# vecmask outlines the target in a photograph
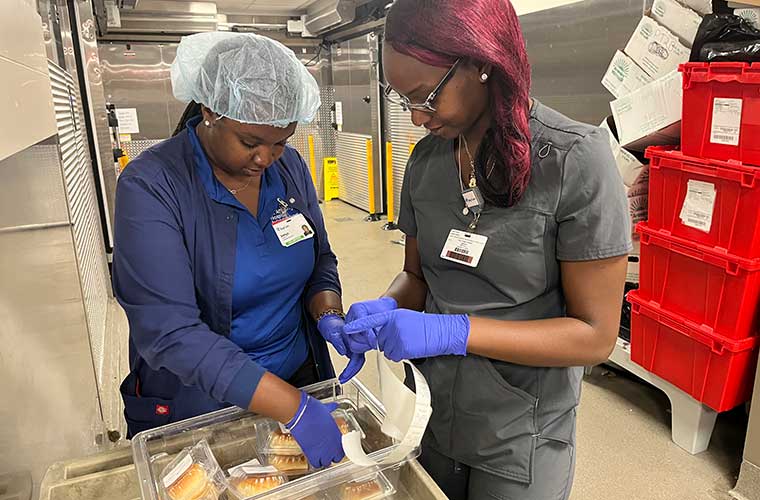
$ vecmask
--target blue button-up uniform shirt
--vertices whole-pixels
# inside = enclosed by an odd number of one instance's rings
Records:
[[[307,359],[309,349],[302,319],[302,299],[303,291],[313,271],[315,260],[313,239],[305,240],[287,248],[282,246],[272,226],[271,219],[278,211],[286,198],[285,186],[277,168],[267,169],[261,177],[258,212],[256,217],[232,194],[216,178],[194,129],[197,120],[192,120],[187,128],[192,143],[196,168],[206,191],[213,201],[235,208],[237,215],[237,235],[235,264],[233,280],[231,340],[263,368],[286,380],[290,378]]]

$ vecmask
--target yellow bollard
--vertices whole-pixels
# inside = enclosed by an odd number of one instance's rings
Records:
[[[373,155],[373,141],[369,138],[366,142],[367,165],[368,173],[368,187],[370,220],[375,221],[380,219],[377,215],[375,196],[374,162]]]
[[[309,135],[308,138],[309,160],[310,164],[310,169],[313,182],[316,188],[317,186],[317,172],[315,156],[315,152],[314,139],[313,135]]]
[[[386,175],[387,185],[388,225],[391,226],[395,224],[394,201],[394,188],[393,165],[393,149],[391,141],[386,143],[386,168],[387,170]]]

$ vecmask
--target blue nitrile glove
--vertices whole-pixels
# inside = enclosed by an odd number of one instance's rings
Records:
[[[340,462],[345,456],[342,446],[342,435],[331,413],[337,409],[337,403],[324,404],[302,392],[300,406],[294,417],[286,426],[300,446],[305,455],[312,466],[318,468],[326,467],[334,463]]]
[[[394,298],[388,297],[383,297],[379,299],[366,301],[353,304],[350,308],[346,318],[346,323],[352,323],[364,318],[377,314],[392,311],[398,309],[398,303]],[[346,344],[349,350],[355,353],[363,353],[368,351],[377,349],[377,335],[380,328],[370,328],[362,332],[357,332],[351,335],[346,335]]]
[[[400,309],[394,311],[377,314],[347,324],[344,330],[348,336],[374,328],[380,328],[377,336],[378,346],[388,359],[397,362],[406,359],[415,359],[447,355],[466,355],[470,328],[470,321],[468,315],[443,315],[427,314],[409,310]]]
[[[320,319],[317,325],[317,327],[320,333],[326,341],[333,345],[337,352],[342,356],[348,356],[348,349],[343,332],[343,328],[345,324],[345,320],[336,314],[329,314]]]

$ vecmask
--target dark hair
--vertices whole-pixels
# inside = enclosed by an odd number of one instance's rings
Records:
[[[530,66],[522,32],[516,12],[508,0],[396,0],[388,12],[385,31],[386,40],[397,51],[430,65],[444,67],[461,58],[492,65],[494,69],[491,80],[491,104],[496,124],[488,130],[477,156],[475,175],[485,198],[494,205],[507,207],[516,204],[524,194],[530,179],[531,160],[530,155]],[[495,166],[492,176],[488,176],[491,166]]]
[[[196,117],[202,115],[202,106],[192,100],[187,106],[184,111],[179,121],[177,126],[172,135],[172,137],[176,136],[186,128],[187,122]]]

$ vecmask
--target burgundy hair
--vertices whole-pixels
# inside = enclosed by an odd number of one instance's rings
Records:
[[[491,105],[494,112],[495,126],[489,130],[478,154],[476,177],[486,199],[498,206],[512,206],[518,202],[526,190],[530,177],[530,68],[523,36],[517,15],[509,0],[396,0],[386,18],[385,39],[396,51],[412,57],[426,64],[439,67],[449,66],[461,57],[476,63],[489,63],[494,69],[491,79]],[[489,179],[486,171],[491,165],[496,165]]]

